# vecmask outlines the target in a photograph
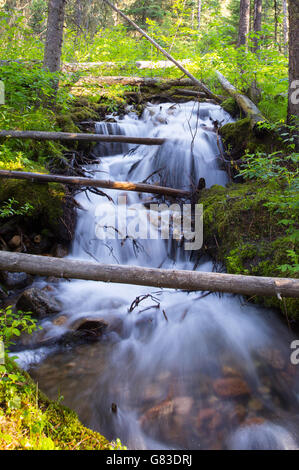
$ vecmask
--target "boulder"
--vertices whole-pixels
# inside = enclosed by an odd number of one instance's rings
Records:
[[[61,306],[54,297],[49,294],[43,290],[33,287],[24,291],[19,298],[16,305],[17,309],[27,312],[32,312],[32,314],[38,318],[43,318],[50,315],[60,312]]]
[[[23,288],[27,286],[32,282],[32,278],[31,276],[27,274],[22,272],[18,273],[11,273],[6,271],[2,271],[1,273],[0,271],[0,282],[6,287],[10,290],[15,289],[19,289]]]
[[[108,324],[103,318],[91,317],[85,317],[77,320],[70,325],[70,331],[67,336],[73,336],[78,338],[82,338],[95,341],[99,339],[102,335],[104,331],[108,326]]]

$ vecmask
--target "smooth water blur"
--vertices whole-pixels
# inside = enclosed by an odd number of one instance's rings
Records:
[[[77,411],[84,423],[112,439],[119,437],[131,448],[142,449],[292,448],[297,447],[297,415],[298,405],[296,372],[289,362],[291,335],[270,311],[248,304],[239,296],[193,293],[130,285],[74,280],[53,284],[54,293],[64,306],[59,316],[64,321],[44,320],[44,339],[62,337],[80,317],[105,320],[109,324],[100,341],[70,346],[54,346],[34,351],[20,353],[20,363],[28,367],[41,388],[53,399],[62,393],[66,404]],[[213,120],[223,124],[231,121],[231,117],[217,105],[190,102],[185,104],[148,105],[140,121],[132,113],[116,123],[97,123],[99,133],[170,138],[160,147],[106,144],[97,145],[95,152],[102,160],[87,169],[94,170],[94,176],[112,180],[156,183],[181,189],[195,189],[200,178],[205,178],[207,186],[227,183],[227,175],[219,166],[222,144],[213,128]],[[119,191],[108,190],[107,194],[114,202],[94,194],[79,193],[77,200],[84,210],[79,210],[76,234],[70,257],[108,263],[207,271],[214,270],[210,260],[198,260],[179,243],[169,240],[97,239],[96,227],[107,214],[113,219]],[[131,221],[141,224],[149,220],[148,203],[158,200],[152,196],[126,193]]]

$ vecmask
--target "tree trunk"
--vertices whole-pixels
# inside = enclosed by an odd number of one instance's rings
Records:
[[[52,72],[56,72],[60,70],[61,54],[63,39],[64,14],[65,10],[66,0],[49,0],[48,5],[48,17],[46,39],[45,49],[44,56],[44,68]]]
[[[283,33],[284,51],[286,56],[287,56],[288,50],[288,13],[287,0],[283,0]]]
[[[253,27],[255,36],[254,39],[254,45],[253,49],[255,53],[260,47],[259,44],[260,37],[260,33],[262,29],[262,0],[255,0],[254,3],[254,22]]]
[[[265,296],[290,297],[299,298],[299,279],[260,277],[217,273],[151,268],[145,268],[136,266],[110,265],[78,260],[56,258],[0,251],[0,270],[12,272],[23,272],[34,275],[45,276],[53,276],[59,278],[69,278],[117,283],[177,289],[193,291],[225,292],[252,296],[256,295]]]
[[[250,0],[240,0],[240,13],[239,26],[238,43],[238,47],[247,45],[248,36],[249,32],[250,18]]]
[[[298,126],[299,124],[299,33],[298,35],[299,27],[299,0],[289,0],[289,83],[288,106],[288,123],[292,123]],[[297,147],[299,140],[297,135]]]

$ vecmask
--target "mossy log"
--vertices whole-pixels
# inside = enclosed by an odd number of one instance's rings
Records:
[[[78,81],[71,85],[72,88],[88,86],[99,86],[119,84],[120,85],[145,86],[150,87],[158,87],[162,89],[168,89],[172,87],[179,86],[194,86],[194,82],[188,78],[174,79],[170,79],[166,80],[164,79],[147,77],[127,76],[91,76],[89,77],[81,77]]]
[[[220,83],[225,91],[234,99],[245,114],[250,120],[252,128],[255,128],[258,123],[265,121],[265,118],[255,104],[246,96],[238,92],[238,91],[220,72],[216,71],[216,74]]]
[[[22,179],[31,181],[32,182],[47,183],[51,182],[77,186],[101,188],[127,191],[131,191],[161,195],[175,197],[189,197],[192,195],[189,191],[165,187],[161,186],[142,183],[113,181],[107,180],[100,180],[81,177],[71,177],[58,175],[42,174],[37,173],[0,170],[0,178]]]
[[[286,297],[299,297],[299,279],[294,279],[248,276],[217,273],[137,267],[139,266],[112,265],[89,262],[79,260],[63,259],[3,251],[0,251],[0,270],[12,272],[25,272],[29,274],[43,276],[53,276],[59,278],[69,278],[127,284],[164,288],[179,289],[187,291],[200,291],[223,292],[254,296],[255,295]]]
[[[52,132],[38,131],[19,131],[9,130],[7,131],[0,131],[0,138],[30,139],[37,140],[68,141],[103,142],[110,142],[125,143],[141,145],[160,145],[164,143],[166,139],[156,138],[133,137],[120,135],[107,135],[83,133]]]

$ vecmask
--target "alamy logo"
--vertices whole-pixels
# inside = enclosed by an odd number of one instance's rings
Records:
[[[180,205],[176,204],[169,205],[165,204],[150,204],[149,210],[142,204],[135,204],[127,205],[127,196],[119,196],[117,200],[117,204],[110,202],[97,206],[95,212],[96,221],[95,234],[97,238],[101,240],[118,239],[123,240],[127,238],[143,240],[172,239],[179,241],[183,241],[185,250],[198,250],[202,247],[203,239],[203,206],[200,204],[193,205],[187,204]]]
[[[0,80],[0,105],[4,105],[5,103],[5,87],[4,82]]]
[[[299,80],[295,80],[291,83],[290,88],[296,90],[291,93],[290,99],[293,105],[294,104],[299,104]]]

